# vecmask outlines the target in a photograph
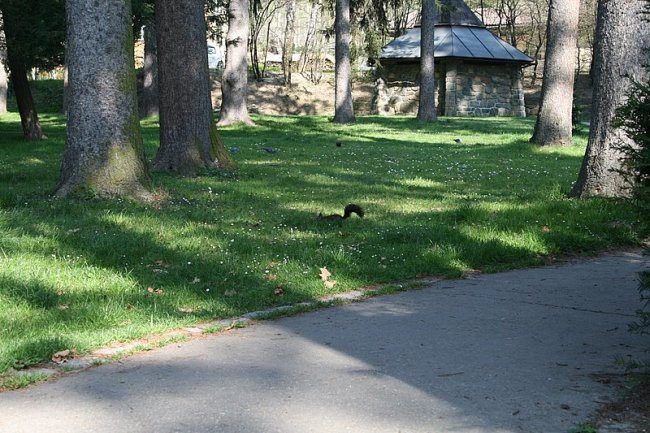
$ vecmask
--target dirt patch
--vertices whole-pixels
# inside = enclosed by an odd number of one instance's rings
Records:
[[[598,428],[599,433],[646,433],[650,432],[650,376],[647,376],[643,382],[635,386],[630,392],[629,390],[621,401],[604,405],[597,413],[594,417],[592,424]]]
[[[282,74],[276,73],[267,73],[267,77],[260,81],[256,80],[249,80],[249,92],[247,100],[249,111],[254,114],[269,115],[317,115],[334,116],[334,106],[335,90],[333,73],[325,73],[320,83],[313,83],[300,74],[293,74],[293,83],[291,87],[287,87],[282,84]],[[374,96],[375,84],[372,80],[353,80],[353,94],[355,113],[359,115],[372,115],[372,101]],[[589,120],[592,93],[591,80],[587,74],[581,74],[576,79],[575,90],[576,104],[581,110],[581,119]],[[539,109],[539,104],[541,96],[541,80],[537,80],[536,85],[532,86],[529,80],[525,80],[525,92],[526,110],[528,115],[536,115]],[[215,73],[212,77],[212,91],[213,107],[218,108],[221,103],[221,96],[220,75]]]
[[[283,86],[281,74],[270,73],[267,78],[260,81],[255,80],[249,81],[249,90],[247,100],[249,113],[267,115],[334,115],[334,105],[335,91],[333,74],[325,75],[319,83],[313,83],[299,74],[293,74],[291,87]],[[371,114],[372,99],[374,92],[374,82],[356,81],[353,84],[353,96],[355,113],[359,115],[366,115]],[[213,107],[220,107],[221,101],[221,94],[220,77],[214,75],[212,89]]]

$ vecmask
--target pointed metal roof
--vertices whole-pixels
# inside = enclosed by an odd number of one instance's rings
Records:
[[[484,27],[482,22],[472,11],[463,0],[439,0],[436,17],[435,18],[436,24],[442,24]]]
[[[512,62],[524,64],[534,63],[533,59],[490,32],[462,0],[440,0],[439,12],[436,18],[436,23],[434,35],[435,53],[435,58],[453,58],[499,62]],[[421,27],[417,25],[382,48],[381,59],[405,60],[420,60]]]

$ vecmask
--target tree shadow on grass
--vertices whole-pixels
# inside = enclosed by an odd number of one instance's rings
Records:
[[[558,183],[558,175],[522,175],[523,185],[503,178],[497,182],[471,177],[455,164],[473,159],[484,170],[506,173],[505,160],[515,155],[518,168],[546,162],[518,139],[495,146],[458,146],[357,134],[365,142],[351,140],[341,149],[322,145],[337,135],[335,127],[319,133],[322,119],[292,118],[283,121],[300,125],[300,130],[280,128],[269,136],[274,121],[264,119],[260,128],[228,128],[223,136],[243,142],[238,180],[204,176],[189,180],[157,175],[157,182],[172,193],[174,200],[157,208],[129,202],[73,199],[67,202],[22,196],[0,202],[4,240],[0,237],[0,249],[15,267],[33,266],[28,256],[40,257],[42,267],[31,280],[19,272],[1,275],[0,292],[10,304],[24,303],[43,317],[56,312],[53,322],[43,324],[47,331],[62,333],[76,321],[89,328],[69,335],[69,344],[89,344],[87,333],[101,333],[108,322],[115,335],[132,337],[185,323],[235,315],[272,306],[314,300],[327,292],[318,276],[319,267],[329,267],[338,283],[330,292],[424,275],[458,276],[468,269],[498,270],[541,263],[540,255],[579,250],[594,250],[616,242],[633,243],[634,233],[622,226],[597,237],[613,207],[603,201],[604,215],[587,220],[576,214],[590,204],[570,202],[541,191]],[[20,191],[28,190],[27,180],[55,183],[55,169],[31,163],[10,166],[3,179],[18,179]],[[317,211],[338,212],[351,200],[366,207],[368,217],[332,224],[316,219]],[[258,142],[291,144],[274,156],[260,152]],[[41,144],[13,160],[29,162],[34,153],[52,151]],[[562,166],[578,166],[576,156],[556,155]],[[418,164],[428,155],[441,160],[423,172]],[[410,119],[381,120],[378,124],[397,129]],[[152,141],[156,125],[145,127],[145,136]],[[307,131],[320,139],[296,142]],[[71,287],[62,295],[54,295],[61,284]],[[163,296],[152,295],[148,289],[163,290]],[[62,302],[70,309],[58,314]],[[139,328],[129,331],[129,320]],[[275,294],[279,285],[284,295]]]

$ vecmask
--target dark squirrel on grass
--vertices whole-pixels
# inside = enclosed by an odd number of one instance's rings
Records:
[[[364,218],[364,211],[359,205],[353,204],[349,204],[345,207],[343,215],[338,214],[324,215],[321,213],[319,213],[318,218],[323,220],[332,221],[341,221],[350,217],[352,213],[357,214],[360,218]]]

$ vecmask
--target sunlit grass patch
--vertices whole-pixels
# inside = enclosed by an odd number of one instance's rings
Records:
[[[548,258],[564,254],[591,253],[616,246],[634,245],[645,232],[644,224],[626,203],[607,200],[574,201],[565,197],[578,173],[587,138],[581,134],[572,148],[540,149],[527,143],[533,127],[532,120],[443,118],[436,125],[426,125],[406,117],[363,117],[353,126],[338,127],[323,117],[260,117],[256,128],[237,126],[221,130],[227,147],[237,147],[238,172],[232,177],[209,172],[190,180],[154,173],[154,186],[170,198],[154,205],[83,198],[56,201],[49,196],[57,182],[65,133],[61,116],[43,115],[47,142],[23,142],[17,114],[0,116],[0,371],[33,365],[49,359],[58,350],[73,349],[82,354],[97,347],[183,326],[281,305],[315,300],[321,296],[365,286],[428,275],[457,277],[474,270],[495,271],[544,263]],[[341,213],[348,202],[364,206],[366,218],[353,217],[341,223],[318,220],[317,213]],[[147,157],[154,157],[158,138],[157,119],[142,121]],[[319,276],[321,267],[327,267],[336,283],[327,288]],[[269,154],[262,148],[272,147],[278,152]]]

